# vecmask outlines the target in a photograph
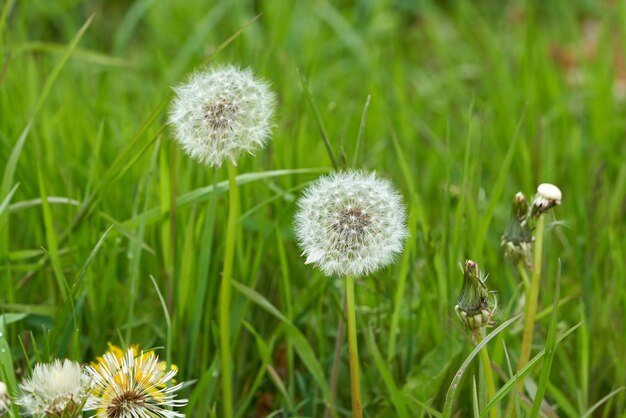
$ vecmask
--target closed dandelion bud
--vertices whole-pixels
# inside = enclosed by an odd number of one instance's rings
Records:
[[[477,263],[471,260],[466,260],[464,268],[464,275],[462,288],[459,296],[458,303],[455,307],[455,311],[460,320],[462,321],[468,330],[476,331],[483,327],[489,327],[496,324],[492,319],[496,309],[496,305],[490,305],[489,298],[495,292],[490,292],[484,283],[486,279],[479,270]]]
[[[168,122],[173,126],[175,138],[190,157],[204,164],[211,166],[220,167],[225,160],[230,160],[235,164],[241,153],[252,153],[264,147],[269,137],[271,129],[271,119],[275,105],[275,96],[266,82],[254,78],[250,69],[242,70],[233,66],[211,67],[206,71],[193,74],[186,84],[176,87]]]
[[[327,275],[349,275],[355,277],[366,275],[390,264],[398,253],[402,251],[407,234],[405,209],[400,195],[390,181],[378,177],[374,174],[368,174],[358,171],[346,171],[321,177],[305,190],[304,195],[298,200],[298,209],[295,219],[295,232],[307,264],[313,263]]]
[[[528,203],[523,193],[518,192],[514,198],[510,217],[502,239],[501,244],[505,252],[505,257],[515,265],[522,262],[529,267],[532,265],[532,244],[533,238],[531,228],[528,221],[529,221]]]
[[[21,406],[25,416],[65,418],[81,417],[83,408],[89,395],[91,379],[77,362],[67,360],[56,360],[51,363],[35,365],[32,376],[24,381],[20,386],[21,393],[16,402]]]
[[[533,202],[532,214],[536,217],[540,215],[553,207],[561,204],[562,196],[561,190],[555,185],[547,183],[543,183],[538,186]]]
[[[154,352],[139,352],[136,346],[131,347],[124,354],[118,347],[110,345],[111,349],[86,369],[93,379],[92,394],[87,403],[85,410],[96,410],[96,417],[107,418],[134,418],[139,417],[166,418],[185,417],[174,409],[184,406],[188,401],[184,399],[176,399],[177,393],[182,388],[182,383],[172,384],[177,369],[166,370],[165,363],[160,361]]]

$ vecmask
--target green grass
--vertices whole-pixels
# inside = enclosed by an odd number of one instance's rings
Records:
[[[626,100],[619,88],[626,89],[626,6],[620,1],[360,1],[344,5],[329,1],[134,1],[5,1],[0,6],[0,346],[0,374],[12,390],[35,362],[66,356],[86,363],[106,350],[107,342],[157,347],[159,356],[178,365],[189,416],[221,417],[221,396],[218,302],[229,206],[227,171],[198,166],[177,148],[165,123],[171,87],[207,62],[245,65],[270,81],[279,98],[270,147],[238,161],[240,205],[232,278],[230,322],[234,417],[322,417],[329,399],[338,321],[343,320],[343,278],[329,279],[303,262],[291,228],[296,198],[309,181],[337,166],[375,170],[398,185],[408,204],[410,240],[395,265],[355,284],[364,417],[441,416],[452,379],[475,347],[453,311],[463,278],[457,264],[471,257],[489,274],[488,287],[499,292],[498,325],[522,312],[524,288],[517,269],[504,260],[499,240],[508,220],[512,195],[521,189],[528,197],[540,182],[556,183],[564,193],[563,204],[547,215],[542,274],[530,366],[522,370],[527,388],[545,393],[542,411],[565,417],[626,417],[626,308]],[[522,342],[523,319],[512,323],[486,344],[494,371],[496,398],[487,400],[477,358],[467,364],[450,408],[458,416],[487,415],[486,405],[503,411],[522,380],[515,372]],[[340,354],[335,417],[351,416],[348,346],[345,335]],[[515,403],[522,416],[530,416],[534,401],[528,394]],[[550,362],[549,375],[541,370],[542,361]],[[560,290],[555,286],[561,258]]]

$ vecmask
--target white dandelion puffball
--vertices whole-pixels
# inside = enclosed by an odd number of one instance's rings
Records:
[[[186,84],[176,87],[168,122],[174,127],[175,138],[180,144],[185,152],[197,161],[211,166],[220,167],[225,160],[231,160],[234,164],[242,152],[252,153],[264,147],[269,137],[271,129],[271,119],[275,105],[275,96],[266,82],[254,78],[250,69],[242,70],[234,66],[210,67],[207,71],[193,74]]]
[[[320,178],[307,188],[298,202],[298,210],[295,217],[295,229],[298,241],[308,264],[313,263],[327,275],[348,275],[357,277],[369,274],[391,263],[396,255],[402,251],[407,234],[405,209],[400,195],[390,181],[359,171],[350,171],[331,174]]]
[[[163,364],[153,352],[142,353],[135,355],[131,347],[123,356],[116,355],[113,351],[104,354],[98,364],[92,364],[86,368],[93,380],[92,387],[92,395],[87,402],[85,410],[96,410],[96,417],[111,418],[136,418],[141,417],[164,418],[185,417],[182,413],[175,411],[174,408],[183,407],[188,401],[184,399],[176,399],[176,392],[182,387],[182,383],[168,386],[178,371],[174,369],[166,371]]]
[[[78,363],[66,359],[62,361],[58,359],[50,363],[44,364],[36,364],[31,377],[27,379],[20,385],[21,393],[16,402],[28,416],[53,416],[76,417],[81,415],[84,404],[90,393],[90,378]]]

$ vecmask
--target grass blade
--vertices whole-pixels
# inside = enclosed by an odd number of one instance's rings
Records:
[[[186,193],[180,196],[176,199],[176,208],[179,209],[183,207],[210,199],[213,192],[220,193],[228,191],[228,181],[224,180],[213,185],[201,187]],[[297,174],[303,174],[325,172],[327,168],[305,168],[303,169],[293,169],[277,170],[258,172],[239,174],[237,177],[237,185],[241,185],[260,180]],[[144,214],[146,225],[156,222],[164,216],[169,216],[168,212],[163,214],[160,207],[155,207],[150,209]],[[135,216],[120,223],[123,228],[130,228],[138,226],[141,218],[140,216]]]
[[[388,368],[385,364],[385,362],[376,344],[372,330],[370,328],[368,333],[366,331],[366,341],[369,351],[374,359],[374,362],[382,379],[390,394],[391,401],[398,415],[397,416],[401,418],[408,418],[408,412],[402,394],[398,389]]]
[[[6,336],[5,326],[8,322],[7,317],[9,314],[0,315],[0,377],[2,381],[6,383],[9,393],[13,394],[17,393],[17,381],[13,365],[13,361],[10,347],[5,336]]]
[[[502,387],[500,389],[496,394],[494,398],[489,401],[481,413],[480,418],[486,417],[490,409],[498,403],[523,379],[545,354],[545,348],[537,354]],[[556,340],[557,344],[581,326],[582,323],[579,323],[560,335]]]
[[[61,59],[50,73],[44,85],[31,115],[11,153],[4,171],[2,183],[0,189],[0,195],[6,195],[8,191],[9,186],[12,182],[18,160],[26,139],[38,112],[46,100],[62,69],[77,46],[85,32],[92,22],[94,15],[91,15],[83,25],[68,45],[64,54]]]
[[[47,249],[52,261],[53,272],[57,282],[62,301],[66,302],[68,295],[65,284],[66,280],[62,271],[61,262],[59,255],[58,237],[54,227],[53,218],[49,203],[47,197],[47,192],[40,169],[38,171],[39,187],[42,204],[42,208]]]
[[[171,321],[166,302],[163,296],[153,275],[150,275],[150,278],[157,294],[163,311],[167,329],[166,336],[166,363],[167,367],[166,370],[170,370],[172,362],[171,356],[172,344],[172,329]]]
[[[304,95],[312,113],[320,134],[325,146],[332,165],[335,170],[339,170],[339,165],[332,148],[322,117],[310,91],[308,81],[304,75],[298,71]]]
[[[495,184],[493,188],[489,205],[485,213],[480,217],[481,221],[480,231],[477,236],[477,241],[475,249],[476,254],[482,255],[482,251],[490,224],[496,207],[502,199],[501,198],[506,184],[507,174],[513,161],[517,147],[518,138],[521,136],[521,130],[526,114],[525,109],[521,116],[514,134],[510,143],[509,148],[504,158]]]
[[[587,418],[591,416],[595,410],[601,406],[601,405],[620,392],[626,389],[626,387],[621,387],[611,392],[600,400],[589,409],[581,418]]]
[[[538,387],[536,392],[531,411],[530,417],[537,417],[539,414],[541,405],[549,382],[549,378],[555,351],[556,332],[559,306],[560,285],[561,275],[561,260],[559,259],[554,295],[553,296],[553,307],[547,338],[545,350],[546,354],[543,364]]]
[[[354,152],[352,164],[352,168],[359,168],[358,163],[360,158],[361,148],[363,147],[363,143],[365,131],[365,126],[367,113],[370,103],[371,97],[371,93],[367,97],[363,110],[360,123],[359,128],[356,144]]]
[[[447,418],[451,417],[452,411],[452,405],[461,380],[466,370],[474,358],[487,343],[510,325],[521,317],[521,313],[503,323],[486,336],[480,343],[476,345],[470,354],[463,363],[455,375],[450,385],[446,395],[446,398],[443,410],[443,417]]]
[[[0,205],[0,217],[2,214],[9,205],[10,202],[14,194],[18,188],[19,187],[19,183],[14,185],[12,189],[10,190],[5,198]]]
[[[478,397],[476,379],[474,374],[472,377],[472,410],[474,418],[478,418],[480,414]]]
[[[84,286],[84,279],[89,267],[100,250],[114,226],[110,226],[102,235],[92,250],[75,279],[72,285],[69,299],[65,304],[62,312],[57,321],[57,325],[55,326],[50,334],[50,338],[49,347],[56,347],[57,357],[63,357],[66,351],[69,338],[65,338],[61,339],[61,337],[70,334],[75,325],[74,318],[70,319],[70,315],[74,312],[73,307],[80,296],[83,292]]]
[[[298,353],[304,364],[317,382],[321,389],[325,400],[329,401],[329,388],[324,375],[323,370],[317,358],[313,349],[302,333],[273,305],[269,301],[256,291],[238,282],[233,280],[232,284],[234,288],[251,301],[281,321],[286,327],[287,333],[294,341],[294,348]]]
[[[201,237],[203,245],[206,250],[200,253],[197,258],[197,279],[195,285],[197,291],[192,302],[194,307],[193,312],[202,312],[207,296],[207,291],[210,278],[210,266],[213,259],[214,231],[216,212],[217,192],[216,188],[217,170],[213,170],[213,193],[210,194],[210,198],[206,208],[206,213]],[[189,355],[188,368],[192,368],[196,359],[197,343],[202,319],[202,315],[191,315],[189,334],[188,357]]]

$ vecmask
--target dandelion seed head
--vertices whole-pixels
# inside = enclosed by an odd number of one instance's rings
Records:
[[[20,386],[21,394],[15,402],[23,408],[24,414],[30,416],[54,416],[75,417],[81,414],[83,405],[89,395],[90,383],[90,378],[78,363],[66,359],[62,361],[57,359],[50,363],[36,365],[30,378],[25,380]]]
[[[212,67],[205,71],[196,73],[184,84],[175,88],[175,95],[169,116],[169,123],[173,126],[175,137],[186,153],[196,160],[207,165],[219,167],[226,159],[235,163],[242,152],[251,154],[265,146],[271,132],[271,119],[275,105],[275,96],[266,82],[254,78],[250,69],[242,70],[234,66]]]
[[[136,348],[131,347],[121,357],[118,348],[113,346],[115,348],[99,358],[97,363],[88,366],[87,370],[93,380],[92,387],[92,393],[85,408],[87,410],[96,410],[96,417],[111,418],[161,417],[166,418],[183,417],[183,414],[174,410],[185,405],[187,401],[183,399],[176,399],[176,393],[182,386],[182,382],[168,387],[168,382],[172,381],[177,372],[176,368],[166,371],[164,365],[152,351],[138,354]]]
[[[313,263],[327,275],[349,275],[357,277],[369,274],[391,263],[397,254],[402,251],[407,234],[405,209],[400,196],[390,181],[378,177],[374,174],[368,174],[358,171],[346,171],[321,177],[308,187],[298,202],[298,210],[295,217],[295,229],[299,244],[308,263]]]

